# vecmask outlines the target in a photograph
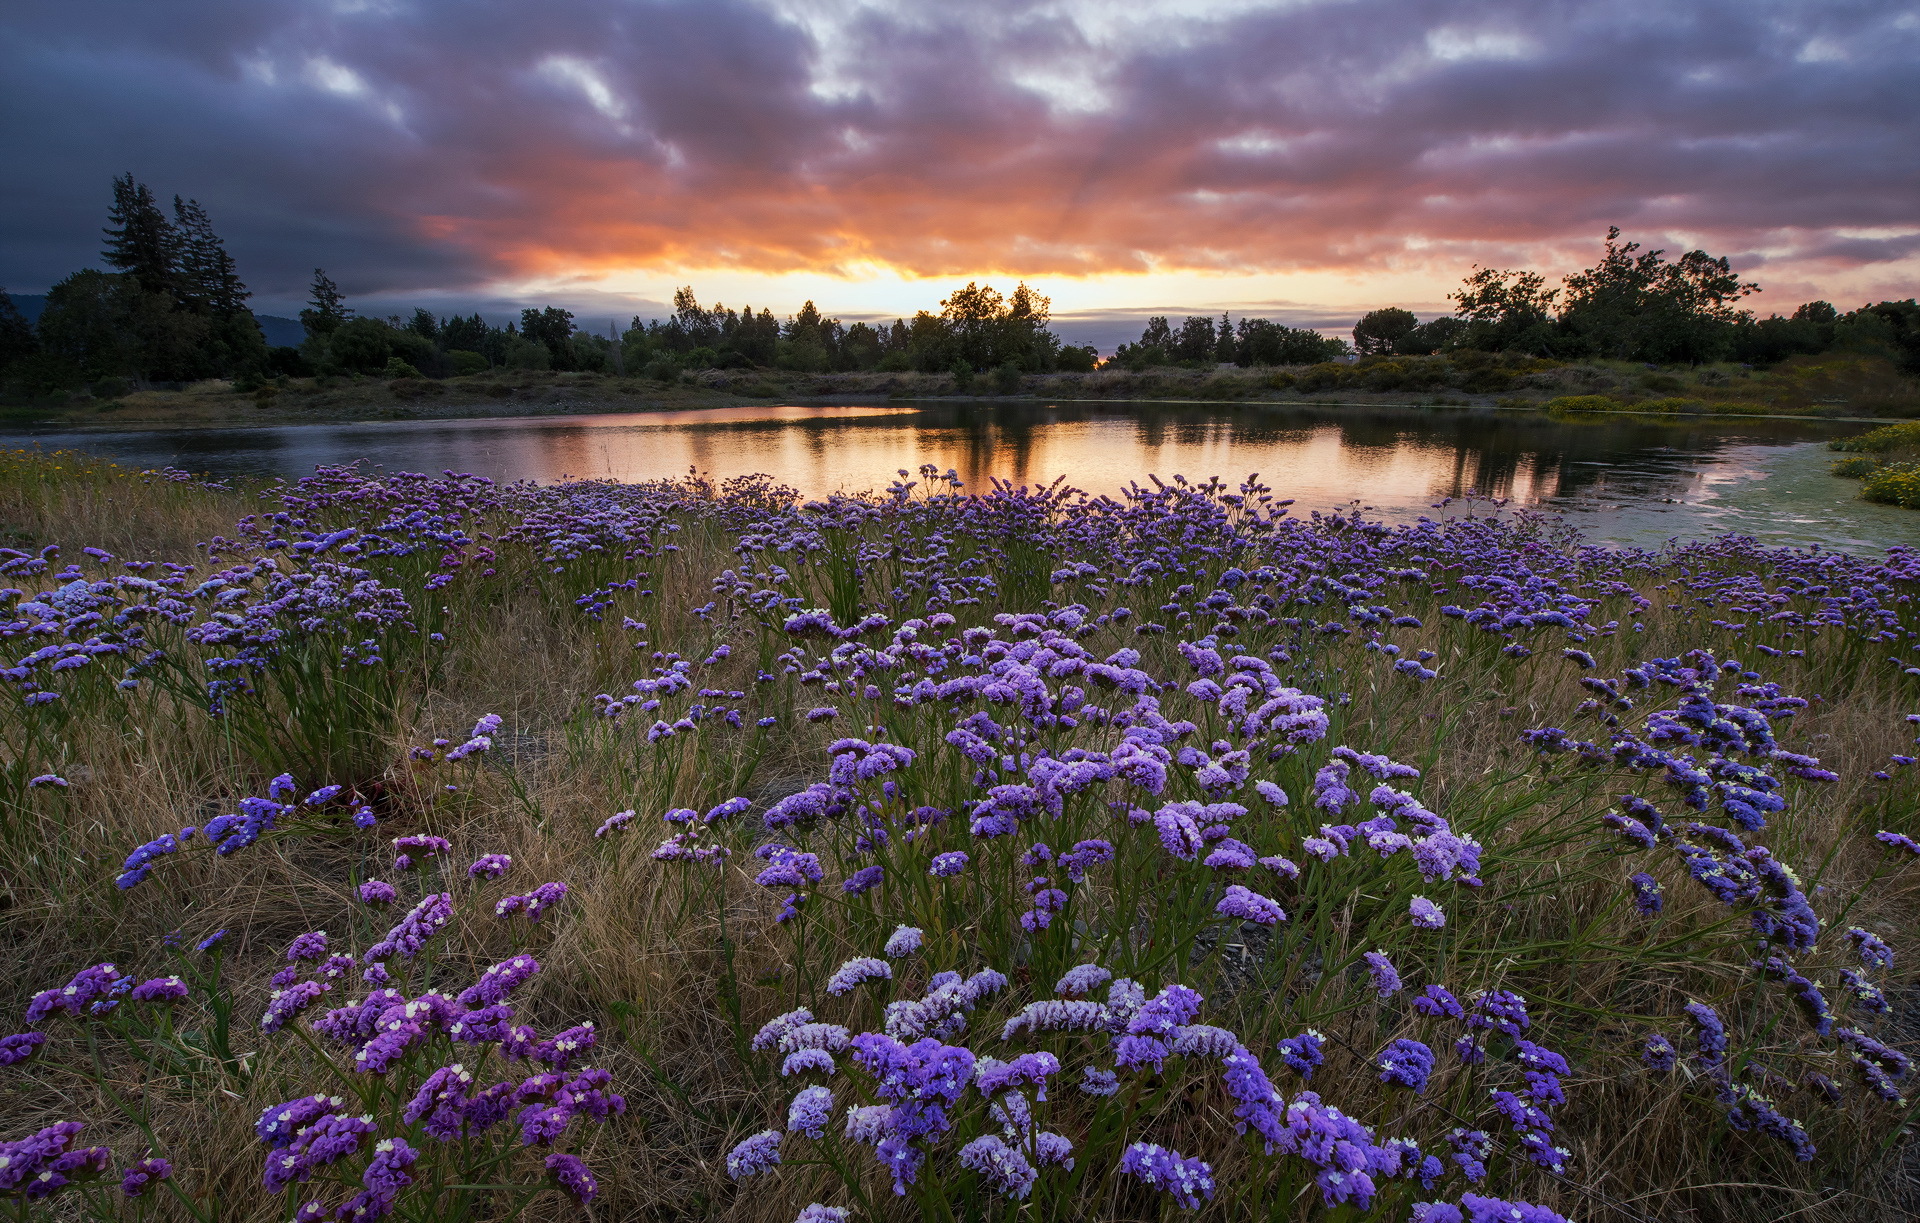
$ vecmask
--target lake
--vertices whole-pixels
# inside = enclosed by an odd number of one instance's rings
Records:
[[[0,436],[3,444],[87,449],[139,467],[171,465],[218,474],[304,476],[316,465],[362,461],[374,469],[473,472],[502,480],[606,477],[636,481],[699,470],[716,478],[763,471],[811,496],[884,487],[901,468],[955,468],[970,490],[985,490],[994,477],[1017,484],[1048,483],[1058,477],[1089,493],[1116,493],[1145,477],[1239,480],[1253,472],[1301,511],[1358,507],[1392,521],[1435,513],[1435,503],[1473,491],[1560,514],[1598,540],[1644,546],[1735,531],[1775,542],[1861,549],[1920,543],[1920,513],[1857,501],[1857,483],[1830,477],[1826,440],[1871,427],[1847,422],[1600,416],[1576,419],[1493,409],[942,401],[914,404],[727,408],[597,415],[425,420],[263,427],[109,431],[15,431]]]

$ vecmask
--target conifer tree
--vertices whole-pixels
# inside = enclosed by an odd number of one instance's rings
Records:
[[[213,229],[206,213],[196,200],[184,200],[177,194],[174,198],[175,227],[178,238],[180,297],[189,308],[222,317],[234,316],[244,311],[249,292],[237,274],[236,264]]]
[[[316,267],[311,288],[310,306],[300,312],[299,318],[309,337],[322,336],[331,333],[354,313],[345,305],[343,296],[335,284],[322,269]]]
[[[114,198],[109,213],[110,227],[105,230],[106,242],[102,257],[108,265],[132,275],[143,291],[150,293],[173,292],[178,289],[180,235],[159,207],[151,190],[128,174],[114,179]]]

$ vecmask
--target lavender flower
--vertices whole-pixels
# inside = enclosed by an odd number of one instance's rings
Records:
[[[0,1066],[9,1066],[21,1063],[30,1058],[47,1039],[44,1033],[27,1032],[10,1035],[0,1039]]]
[[[470,878],[483,878],[491,880],[500,878],[511,868],[512,859],[509,855],[498,853],[489,853],[482,856],[469,865],[467,872]]]
[[[932,859],[929,874],[938,877],[950,877],[960,873],[967,867],[969,860],[968,854],[963,851],[952,851],[937,855]]]
[[[551,1182],[579,1206],[586,1207],[598,1193],[598,1182],[583,1162],[574,1155],[556,1152],[548,1155],[544,1162],[545,1170]]]
[[[1431,984],[1411,1004],[1415,1011],[1431,1017],[1459,1019],[1464,1015],[1464,1008],[1453,994],[1438,984]]]
[[[1315,1030],[1310,1029],[1295,1036],[1283,1039],[1276,1046],[1286,1065],[1300,1075],[1303,1080],[1310,1080],[1313,1072],[1323,1064],[1325,1059],[1323,1049],[1324,1035]]]
[[[1120,1171],[1170,1195],[1182,1209],[1197,1209],[1214,1194],[1211,1166],[1197,1158],[1189,1159],[1170,1149],[1148,1142],[1134,1142],[1123,1153]]]
[[[1697,1050],[1696,1059],[1704,1066],[1711,1067],[1718,1066],[1723,1060],[1728,1047],[1727,1031],[1717,1014],[1710,1006],[1691,1000],[1684,1009],[1696,1025]]]
[[[884,954],[890,958],[900,958],[914,953],[922,947],[923,934],[920,929],[902,924],[890,935],[883,948]]]
[[[1367,965],[1372,985],[1378,997],[1384,999],[1402,990],[1402,981],[1396,969],[1384,953],[1380,951],[1366,952],[1362,958]]]
[[[173,1171],[171,1163],[164,1158],[150,1157],[132,1166],[122,1175],[121,1190],[126,1198],[139,1198],[154,1185],[171,1178]]]
[[[885,961],[875,957],[857,957],[842,964],[830,977],[825,988],[830,995],[840,996],[847,993],[865,981],[877,979],[892,979],[892,968]]]
[[[815,1085],[804,1088],[793,1098],[788,1108],[787,1126],[788,1132],[797,1132],[816,1140],[822,1138],[833,1111],[833,1094],[827,1087]]]
[[[1860,927],[1850,927],[1846,933],[1853,945],[1862,965],[1869,970],[1881,970],[1891,967],[1894,954],[1890,946],[1878,936]]]
[[[1271,927],[1286,919],[1286,914],[1277,903],[1238,884],[1232,884],[1227,887],[1223,897],[1216,906],[1216,911],[1224,916]]]
[[[1408,1039],[1395,1039],[1381,1053],[1377,1063],[1381,1069],[1380,1080],[1385,1083],[1406,1086],[1417,1094],[1421,1094],[1434,1067],[1435,1059],[1432,1050],[1423,1043]]]
[[[1639,872],[1628,877],[1634,892],[1633,900],[1636,911],[1643,916],[1655,915],[1663,910],[1663,895],[1661,886],[1649,873]]]
[[[1423,896],[1414,896],[1410,902],[1409,913],[1413,925],[1420,929],[1439,929],[1445,926],[1445,915],[1440,906]]]
[[[1023,1200],[1028,1196],[1037,1178],[1037,1171],[1022,1154],[996,1135],[984,1135],[966,1144],[958,1154],[962,1166],[981,1174],[990,1188],[1008,1198]]]
[[[358,895],[362,902],[375,907],[386,905],[397,899],[397,891],[391,885],[376,879],[364,881],[358,888]]]

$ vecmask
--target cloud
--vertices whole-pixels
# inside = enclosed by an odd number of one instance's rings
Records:
[[[318,263],[356,294],[484,297],[492,286],[648,271],[1064,277],[1137,273],[1428,275],[1441,287],[1475,262],[1566,267],[1587,262],[1609,223],[1652,246],[1726,251],[1747,274],[1817,287],[1840,276],[1912,276],[1920,230],[1920,20],[1896,0],[1628,0],[1542,5],[1526,0],[1365,0],[1115,6],[1074,1],[971,0],[935,6],[863,0],[459,2],[319,6],[286,0],[13,5],[0,21],[0,277],[39,288],[92,258],[109,177],[123,171],[206,203],[263,299],[295,299]]]

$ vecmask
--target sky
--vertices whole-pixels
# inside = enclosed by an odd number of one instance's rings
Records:
[[[265,313],[297,312],[314,268],[323,265],[362,312],[572,307],[584,323],[663,313],[675,285],[692,284],[702,301],[794,311],[806,299],[845,319],[911,315],[971,278],[1009,290],[1022,277],[1051,298],[1066,339],[1111,345],[1153,313],[1251,313],[1339,332],[1365,309],[1396,304],[1430,317],[1474,264],[1566,272],[1594,262],[1609,224],[1651,247],[1709,249],[1764,286],[1760,314],[1823,297],[1844,308],[1920,290],[1920,3],[1885,0],[1129,0],[879,2],[875,0],[332,0],[91,0],[84,4],[13,0],[0,8],[0,285],[31,293],[98,259],[98,234],[116,173],[204,204]]]

